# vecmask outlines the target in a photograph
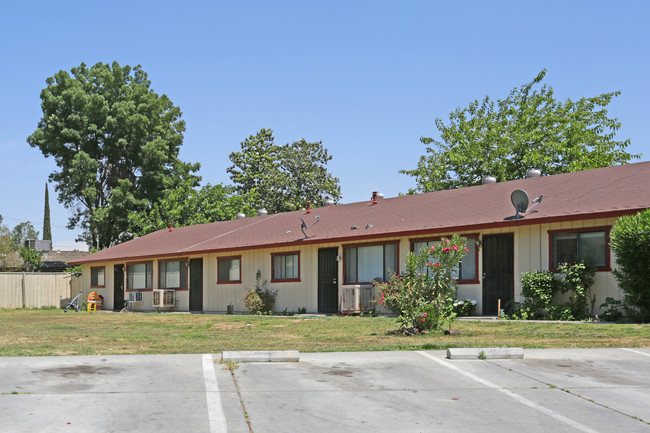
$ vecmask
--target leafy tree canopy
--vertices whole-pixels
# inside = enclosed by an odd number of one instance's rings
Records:
[[[25,240],[33,239],[34,240],[39,239],[39,232],[35,230],[35,229],[31,222],[27,221],[28,222],[22,222],[18,224],[14,227],[12,231],[12,235],[13,249],[16,251],[20,250],[24,245]]]
[[[8,227],[2,224],[3,219],[0,214],[0,271],[6,270],[7,266],[7,261],[10,254],[14,251],[13,246],[13,238],[11,232]]]
[[[184,179],[198,185],[199,178],[191,173],[198,171],[199,164],[184,163],[178,159],[179,149],[182,144],[185,124],[181,119],[181,112],[166,95],[159,95],[152,90],[147,75],[140,67],[122,66],[115,62],[111,65],[98,63],[89,68],[83,63],[69,72],[61,71],[46,80],[47,86],[41,93],[43,115],[36,130],[27,140],[30,145],[40,149],[44,155],[54,157],[59,170],[50,174],[60,202],[74,213],[69,221],[69,228],[79,227],[85,230],[84,240],[92,247],[101,248],[132,238],[128,215],[134,212],[145,211],[165,196],[165,191],[176,188]]]
[[[317,205],[321,205],[326,197],[332,198],[336,203],[341,197],[339,180],[327,171],[326,165],[332,158],[320,142],[308,142],[304,139],[281,146],[274,144],[273,130],[263,129],[247,138],[241,144],[241,151],[231,153],[229,157],[233,164],[227,170],[239,194],[252,194],[254,208],[264,208],[271,213],[275,213],[302,209],[308,200]]]
[[[168,222],[176,227],[207,223],[234,219],[237,213],[242,212],[250,216],[255,215],[255,210],[248,203],[252,201],[250,196],[236,196],[234,187],[221,185],[207,185],[199,189],[194,188],[191,181],[185,180],[175,189],[171,191],[161,200],[155,203],[148,211],[129,215],[129,222],[134,235],[141,236],[167,227]]]
[[[533,88],[544,80],[546,70],[542,70],[533,81],[511,91],[507,98],[495,102],[487,95],[482,101],[476,100],[464,108],[458,108],[449,115],[449,123],[445,124],[441,119],[436,119],[436,126],[440,132],[441,142],[424,136],[420,141],[427,146],[425,155],[420,158],[416,169],[399,171],[415,178],[417,186],[408,193],[424,192],[457,188],[480,184],[485,175],[495,176],[498,182],[524,178],[528,168],[538,168],[545,174],[556,174],[627,163],[633,158],[640,157],[625,152],[630,140],[616,141],[615,134],[621,125],[618,119],[608,117],[605,107],[621,92],[617,91],[575,101],[568,99],[563,102],[556,99],[552,88],[545,84],[538,90]]]
[[[20,257],[23,259],[23,270],[27,272],[37,272],[42,265],[42,253],[34,249],[26,247],[24,247],[19,250]]]

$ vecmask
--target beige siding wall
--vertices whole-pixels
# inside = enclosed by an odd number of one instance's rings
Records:
[[[274,312],[294,311],[304,306],[308,312],[316,312],[318,308],[318,249],[336,247],[342,256],[344,245],[365,244],[369,241],[362,241],[266,249],[188,256],[182,258],[203,258],[203,310],[207,312],[225,312],[228,305],[233,305],[236,312],[244,311],[243,300],[246,290],[255,288],[255,276],[258,269],[262,272],[262,280],[267,280],[269,289],[278,290]],[[611,218],[537,225],[468,231],[459,234],[479,234],[479,236],[512,233],[514,242],[514,274],[515,300],[521,300],[521,273],[539,270],[547,270],[549,266],[549,230],[574,229],[589,227],[611,226],[617,219]],[[300,282],[271,282],[271,254],[296,251],[300,253]],[[113,309],[113,266],[124,262],[105,263],[105,288],[90,289],[90,265],[84,265],[80,285],[85,297],[91,291],[96,291],[105,297],[105,308]],[[241,284],[217,284],[217,258],[228,257],[241,255]],[[596,298],[595,304],[597,313],[599,305],[609,296],[617,298],[621,296],[612,272],[597,272],[593,292]],[[482,284],[459,284],[457,297],[461,299],[469,298],[478,301],[477,312],[482,311]],[[399,252],[400,270],[404,269],[405,257],[410,252],[410,240],[426,238],[426,236],[383,238],[381,242],[399,241]],[[189,290],[177,291],[178,311],[189,311]],[[132,307],[137,310],[152,311],[152,292],[143,292],[143,303]],[[339,302],[343,289],[356,286],[343,284],[343,259],[338,267]],[[153,259],[153,288],[158,288],[158,259]],[[479,247],[477,273],[481,282],[483,272],[482,251]],[[612,256],[611,263],[613,268],[616,259]]]
[[[73,282],[76,278],[68,273],[0,273],[0,308],[23,308],[23,276],[25,283],[25,295],[24,300],[26,308],[34,308],[54,306],[59,308],[67,300],[71,298]]]

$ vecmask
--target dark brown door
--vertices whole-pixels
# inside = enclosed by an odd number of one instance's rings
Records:
[[[114,293],[113,297],[114,301],[113,305],[113,309],[118,311],[122,309],[125,305],[124,298],[124,265],[114,265]]]
[[[488,315],[497,315],[498,301],[501,300],[501,308],[504,309],[508,303],[514,299],[514,261],[513,238],[513,234],[507,234],[503,235],[491,235],[483,236],[482,256],[483,258],[483,314]]]
[[[325,249],[319,249],[318,254],[318,313],[334,313],[338,312],[338,285],[337,281],[338,275],[338,263],[337,258],[338,252],[338,248],[329,248]]]
[[[203,311],[203,259],[199,258],[190,260],[190,283],[189,290],[190,302],[189,311]]]

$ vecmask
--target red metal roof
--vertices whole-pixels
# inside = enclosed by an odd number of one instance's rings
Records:
[[[630,214],[650,207],[650,161],[551,176],[547,176],[401,197],[380,199],[374,205],[369,201],[311,209],[308,215],[305,210],[192,226],[161,230],[71,262],[75,264],[120,260],[128,261],[154,257],[186,255],[209,252],[228,251],[332,242],[344,242],[396,236],[442,233],[497,227],[526,225],[568,220],[597,218]],[[526,191],[531,200],[543,194],[543,202],[517,220],[511,218],[516,214],[509,196],[518,188]],[[305,231],[310,238],[305,239],[300,229],[300,215],[309,227],[318,215],[321,221]]]

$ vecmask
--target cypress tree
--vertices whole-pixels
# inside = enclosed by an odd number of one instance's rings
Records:
[[[46,182],[45,187],[45,201],[44,210],[43,233],[43,240],[47,240],[52,241],[51,226],[50,217],[49,198],[48,186]]]

